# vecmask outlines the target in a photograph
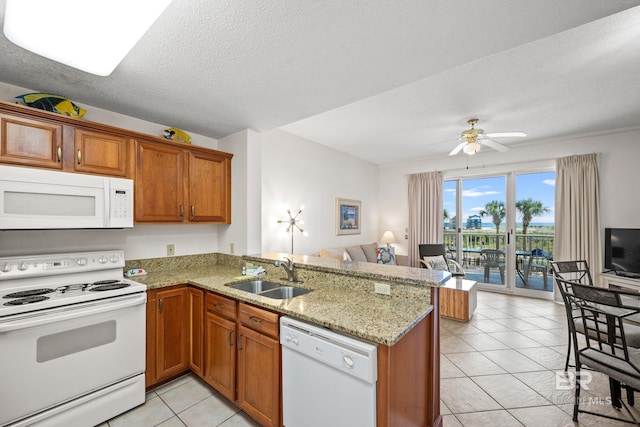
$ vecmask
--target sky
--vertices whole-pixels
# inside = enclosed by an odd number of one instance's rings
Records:
[[[555,177],[555,171],[538,173],[522,174],[516,174],[516,201],[531,198],[535,201],[541,201],[550,211],[542,216],[532,218],[531,223],[554,223]],[[463,213],[462,217],[465,222],[470,215],[474,215],[485,209],[486,204],[494,200],[505,201],[506,195],[506,176],[501,176],[487,178],[463,179]],[[444,207],[451,217],[456,216],[456,205],[455,196],[456,181],[444,181]],[[492,218],[484,216],[483,221],[484,225],[492,224]],[[516,223],[521,223],[521,216],[516,214]]]

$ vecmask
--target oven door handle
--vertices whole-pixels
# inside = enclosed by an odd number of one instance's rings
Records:
[[[106,302],[103,300],[75,307],[63,307],[54,313],[50,311],[39,312],[36,314],[31,314],[14,319],[0,320],[0,334],[8,332],[37,326],[47,324],[79,318],[135,306],[137,305],[146,304],[146,293],[141,293],[130,296],[118,297],[114,301]]]

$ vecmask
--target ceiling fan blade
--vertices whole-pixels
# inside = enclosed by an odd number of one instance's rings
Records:
[[[508,147],[490,139],[488,138],[484,138],[486,139],[479,140],[480,143],[500,152],[504,152],[509,151],[509,147]]]
[[[524,132],[517,131],[513,131],[511,132],[507,132],[489,133],[485,134],[487,138],[502,137],[525,137],[528,135]]]
[[[462,150],[462,149],[467,143],[467,141],[464,141],[454,148],[449,154],[451,156],[455,155]]]

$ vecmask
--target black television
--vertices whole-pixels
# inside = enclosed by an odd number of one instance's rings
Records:
[[[604,265],[605,269],[613,271],[620,276],[636,278],[640,278],[640,229],[618,228],[605,228],[605,261]]]

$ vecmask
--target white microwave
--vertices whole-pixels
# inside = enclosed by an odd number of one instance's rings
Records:
[[[63,229],[128,228],[133,227],[133,180],[80,174],[22,167],[16,167],[0,165],[0,229]]]

